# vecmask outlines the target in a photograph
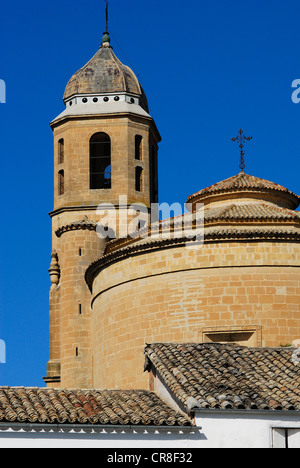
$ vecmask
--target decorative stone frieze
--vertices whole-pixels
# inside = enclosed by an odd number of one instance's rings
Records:
[[[67,225],[65,225],[56,230],[55,233],[57,237],[61,237],[62,234],[69,231],[81,230],[85,230],[96,231],[97,223],[97,222],[90,220],[86,217],[85,218],[79,221],[75,221]]]

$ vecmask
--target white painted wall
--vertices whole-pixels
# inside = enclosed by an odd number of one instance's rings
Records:
[[[113,449],[124,448],[172,448],[176,449],[185,448],[194,448],[198,447],[202,436],[198,428],[184,429],[146,428],[131,428],[127,427],[114,429],[96,429],[92,427],[83,429],[70,429],[63,427],[61,429],[54,427],[50,430],[45,427],[47,426],[30,428],[25,425],[14,428],[8,426],[6,428],[2,426],[0,429],[0,449],[3,448],[109,448]]]
[[[46,426],[6,426],[2,424],[0,428],[0,448],[94,448],[121,449],[138,448],[174,449],[219,448],[285,448],[287,434],[289,448],[300,448],[300,415],[295,412],[264,412],[241,411],[197,410],[195,417],[196,427],[190,428],[177,428],[116,427],[97,428],[90,426],[69,428],[65,426],[58,427],[53,425],[51,429]]]
[[[274,448],[284,448],[286,443],[285,438],[285,433],[276,432],[272,429],[284,429],[289,428],[288,441],[289,448],[300,448],[300,413],[295,411],[262,411],[246,410],[242,411],[234,410],[205,410],[197,409],[195,412],[195,422],[196,426],[201,428],[201,436],[197,443],[197,447],[202,448]],[[154,372],[154,388],[160,398],[177,411],[183,411],[183,405],[176,399],[174,395],[166,385],[158,371]]]
[[[203,411],[196,411],[196,424],[202,426],[202,436],[204,439],[201,446],[204,448],[284,448],[285,440],[284,433],[280,436],[278,429],[289,428],[288,434],[289,438],[289,448],[300,448],[300,414],[296,412],[246,411]]]

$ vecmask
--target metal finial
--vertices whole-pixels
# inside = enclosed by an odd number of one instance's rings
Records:
[[[110,38],[108,30],[108,10],[109,0],[104,0],[106,4],[106,30],[103,34],[102,41],[102,47],[110,47]]]
[[[243,130],[240,130],[239,133],[240,134],[236,137],[231,139],[231,141],[240,143],[239,144],[241,160],[240,161],[240,166],[239,166],[242,172],[244,172],[245,166],[245,161],[244,157],[245,155],[244,148],[246,141],[251,141],[253,137],[246,137],[243,132]]]
[[[108,33],[108,12],[109,0],[104,0],[106,4],[106,10],[105,8],[106,14],[106,31],[104,32]]]

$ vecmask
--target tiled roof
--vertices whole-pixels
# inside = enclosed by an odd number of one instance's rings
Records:
[[[250,348],[236,345],[211,343],[205,344],[159,344],[150,344],[145,348],[146,362],[145,368],[149,370],[152,364],[158,371],[165,383],[186,409],[190,410],[194,407],[204,408],[278,410],[295,410],[300,411],[300,350],[293,348]]]
[[[118,390],[101,391],[93,390],[78,390],[12,387],[0,387],[0,422],[21,423],[66,424],[127,425],[183,426],[190,426],[192,422],[181,414],[177,413],[164,403],[155,393],[143,390],[122,391]]]
[[[257,221],[270,222],[274,225],[274,221],[277,221],[283,225],[279,227],[272,227],[272,232],[276,232],[282,230],[288,233],[292,222],[300,223],[300,212],[293,210],[264,203],[233,204],[224,205],[212,208],[205,208],[203,221],[206,230],[204,234],[211,234],[210,225],[222,222],[222,227],[216,231],[233,233],[233,228],[224,226],[224,221],[233,221],[240,222],[247,230],[254,222],[257,230]],[[144,237],[149,233],[150,241],[146,236],[146,242],[151,241],[151,230],[155,232],[161,230],[161,238],[164,238],[164,228],[168,234],[170,231],[170,226],[178,227],[187,226],[198,220],[202,219],[202,212],[195,212],[188,214],[180,215],[175,217],[157,222],[135,233],[130,233],[127,238],[111,239],[107,245],[106,253],[109,253],[119,248],[140,242],[145,242]],[[265,230],[270,230],[266,223]],[[288,221],[288,226],[282,223]],[[159,238],[158,234],[155,239]]]
[[[233,204],[212,208],[205,209],[205,222],[220,220],[260,220],[295,220],[300,221],[300,212],[263,203],[250,203],[248,204]]]
[[[300,198],[286,188],[280,185],[267,180],[263,179],[247,174],[243,172],[241,172],[234,176],[208,187],[201,190],[188,197],[188,200],[197,196],[222,192],[238,191],[243,190],[267,190],[271,190],[275,191],[284,192],[291,195],[295,197],[300,201]]]
[[[226,240],[230,239],[237,240],[246,240],[255,241],[259,239],[269,239],[278,241],[281,240],[286,241],[288,240],[299,241],[300,237],[300,232],[299,228],[292,226],[291,227],[285,226],[245,226],[241,225],[236,227],[216,226],[207,227],[205,230],[205,240]]]

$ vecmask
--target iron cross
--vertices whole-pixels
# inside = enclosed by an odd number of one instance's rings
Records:
[[[246,141],[251,141],[253,137],[246,137],[243,132],[243,130],[241,130],[240,129],[239,134],[237,137],[231,139],[231,141],[240,143],[239,144],[240,152],[241,157],[240,166],[241,171],[244,171],[245,167],[245,162],[244,157],[245,155],[244,148]]]

